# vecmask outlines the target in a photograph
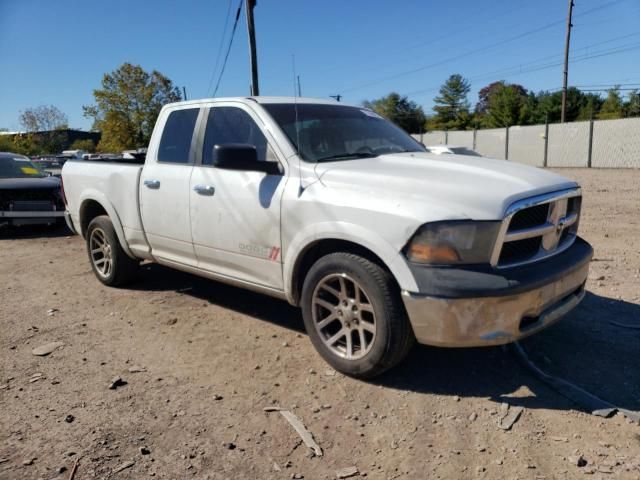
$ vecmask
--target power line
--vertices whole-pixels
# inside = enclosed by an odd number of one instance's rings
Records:
[[[544,57],[530,63],[522,64],[504,69],[476,75],[468,78],[470,81],[486,79],[504,75],[503,79],[512,76],[553,68],[562,65],[562,59],[554,62],[539,64],[540,60],[544,60],[550,58],[556,58],[559,56],[555,55],[554,56]],[[570,60],[571,64],[605,56],[622,53],[640,48],[640,43],[636,42],[617,46],[606,49],[584,54],[577,56]],[[405,95],[416,95],[438,90],[439,86],[409,92]],[[584,49],[603,44],[609,43],[613,40],[611,39],[605,41],[592,44],[582,48]],[[626,38],[633,35],[626,35],[615,38],[617,39]]]
[[[221,80],[222,79],[227,62],[231,49],[237,26],[238,22],[240,16],[243,3],[244,0],[240,0],[238,8],[236,14],[234,23],[229,41],[228,47],[216,85],[213,95],[215,97],[217,93]]]
[[[214,67],[211,73],[210,79],[207,90],[207,96],[209,93],[213,85],[213,81],[215,77],[215,74],[218,68],[220,58],[225,39],[229,21],[230,14],[231,10],[232,0],[229,0],[228,3],[224,26],[217,53]]]
[[[340,89],[344,92],[352,91],[386,82],[394,79],[413,74],[436,67],[470,56],[475,55],[502,45],[513,42],[534,34],[539,33],[566,22],[565,18],[519,34],[485,46],[480,48],[475,49],[441,60],[437,62],[401,72],[366,83],[351,87]],[[580,17],[627,0],[613,0],[604,4],[584,11],[573,17]]]

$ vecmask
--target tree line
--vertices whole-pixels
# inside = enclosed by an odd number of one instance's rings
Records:
[[[518,84],[509,83],[503,80],[494,82],[479,90],[477,103],[473,109],[468,98],[471,88],[471,83],[459,74],[453,74],[444,82],[434,100],[433,115],[427,115],[420,106],[395,92],[379,99],[363,102],[364,106],[371,108],[411,133],[417,133],[434,130],[460,130],[480,128],[499,128],[520,125],[542,124],[546,122],[555,123],[560,121],[562,97],[562,91],[547,91],[533,92]],[[635,90],[630,91],[625,101],[618,87],[610,89],[604,98],[597,93],[582,91],[575,87],[569,87],[567,93],[566,120],[570,122],[593,119],[611,119],[631,117],[640,117],[640,91]]]
[[[101,140],[97,146],[90,140],[78,140],[71,145],[71,149],[105,152],[118,152],[147,146],[158,115],[164,104],[182,100],[181,93],[171,80],[156,70],[148,72],[138,65],[125,63],[114,71],[104,74],[100,87],[93,91],[95,104],[83,106],[84,116],[93,120],[92,130],[101,132]],[[63,136],[58,133],[68,128],[68,117],[53,105],[34,107],[20,112],[19,121],[27,133],[20,135],[0,135],[0,151],[10,151],[27,155],[53,154],[60,153]]]
[[[460,130],[480,128],[493,128],[558,122],[560,118],[562,92],[558,91],[533,92],[518,84],[509,83],[503,80],[494,82],[479,90],[477,102],[472,110],[469,98],[471,83],[459,74],[453,74],[444,82],[434,100],[433,115],[427,115],[419,105],[398,93],[391,93],[381,98],[362,103],[411,133],[418,133],[433,130]],[[148,72],[138,65],[124,63],[114,71],[104,74],[100,87],[93,91],[94,104],[83,106],[84,116],[93,120],[92,130],[101,132],[101,140],[97,146],[90,140],[78,140],[70,148],[89,151],[118,152],[147,146],[157,117],[164,104],[182,100],[181,93],[171,80],[156,70]],[[28,155],[58,153],[61,149],[61,136],[57,132],[68,128],[68,117],[53,105],[25,109],[20,114],[19,121],[27,133],[23,135],[0,135],[0,151],[11,151]],[[625,101],[618,88],[609,89],[605,98],[596,93],[586,92],[572,86],[567,93],[566,121],[640,117],[640,91],[631,90]]]

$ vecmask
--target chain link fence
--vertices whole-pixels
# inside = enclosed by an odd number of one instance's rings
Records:
[[[436,145],[445,144],[471,148],[484,156],[542,167],[640,168],[640,118],[627,118],[629,119],[604,120],[528,126],[516,126],[507,128],[463,131],[435,131],[413,136],[426,145]]]

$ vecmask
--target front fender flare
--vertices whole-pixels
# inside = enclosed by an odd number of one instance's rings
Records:
[[[293,287],[293,280],[294,270],[301,254],[312,244],[322,240],[343,240],[357,244],[371,251],[383,261],[385,265],[395,278],[402,290],[417,291],[417,284],[404,258],[399,250],[375,232],[358,225],[346,222],[335,221],[337,222],[324,222],[311,225],[297,232],[288,245],[283,260],[283,267],[284,287],[287,300],[291,303],[295,302]]]

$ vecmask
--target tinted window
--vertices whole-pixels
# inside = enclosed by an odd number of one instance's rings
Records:
[[[203,162],[204,165],[213,165],[213,149],[214,145],[234,144],[248,144],[256,147],[258,160],[264,161],[273,159],[267,154],[268,146],[266,138],[254,121],[246,112],[238,108],[232,107],[215,107],[210,109],[208,117],[204,141]]]
[[[169,116],[165,125],[160,144],[158,154],[158,161],[162,162],[183,163],[190,163],[189,153],[195,125],[199,110],[197,108],[172,111]]]

